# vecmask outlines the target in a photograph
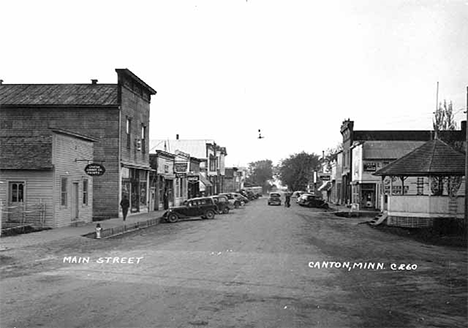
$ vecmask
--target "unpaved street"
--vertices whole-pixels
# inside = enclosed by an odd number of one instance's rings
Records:
[[[84,239],[78,243],[50,243],[39,248],[28,248],[1,252],[1,327],[294,327],[464,327],[467,321],[467,250],[427,245],[376,230],[354,218],[340,218],[329,212],[299,207],[294,202],[291,208],[267,206],[264,197],[226,215],[219,215],[213,220],[193,220],[161,225],[108,240]],[[69,263],[75,260],[86,263]]]

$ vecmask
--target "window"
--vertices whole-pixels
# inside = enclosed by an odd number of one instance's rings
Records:
[[[141,147],[142,153],[145,153],[146,147],[146,137],[145,139],[146,133],[146,125],[145,127],[142,123],[141,130]]]
[[[84,179],[83,182],[83,196],[82,194],[83,201],[83,205],[87,206],[88,204],[88,197],[89,193],[88,189],[89,185],[88,183],[88,179]]]
[[[127,149],[130,149],[131,147],[131,118],[127,117],[126,122],[126,126],[127,144]]]
[[[13,203],[20,203],[24,202],[24,182],[10,182],[10,202]]]
[[[424,177],[418,177],[417,180],[417,195],[423,195],[424,189]]]
[[[216,171],[217,167],[217,157],[215,156],[210,156],[210,171]]]
[[[68,203],[68,178],[66,177],[62,177],[61,180],[61,188],[60,186],[61,192],[61,206],[62,206],[66,207]]]

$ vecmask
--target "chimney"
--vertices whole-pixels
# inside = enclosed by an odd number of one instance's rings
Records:
[[[467,132],[466,131],[466,126],[467,122],[468,121],[465,120],[461,121],[461,131]]]
[[[176,140],[179,140],[179,134],[176,134]]]
[[[98,80],[96,79],[91,79],[92,84],[95,85],[97,84]]]

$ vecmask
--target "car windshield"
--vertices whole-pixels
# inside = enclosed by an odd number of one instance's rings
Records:
[[[274,198],[272,197],[280,197],[280,194],[278,193],[271,193],[270,196],[270,197]]]

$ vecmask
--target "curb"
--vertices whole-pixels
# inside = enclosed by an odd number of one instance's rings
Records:
[[[143,229],[160,224],[162,220],[162,217],[158,217],[158,218],[127,224],[120,226],[104,229],[101,232],[101,238],[98,239],[104,239],[123,234]],[[96,232],[93,232],[82,235],[82,237],[93,238],[91,239],[96,239]]]

